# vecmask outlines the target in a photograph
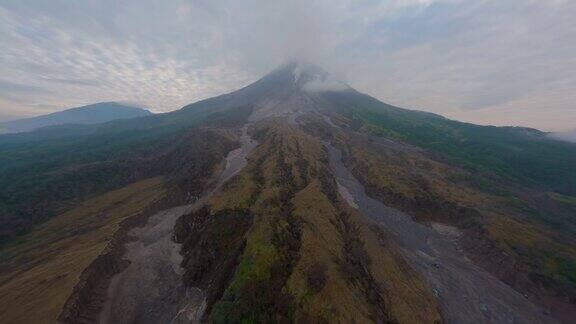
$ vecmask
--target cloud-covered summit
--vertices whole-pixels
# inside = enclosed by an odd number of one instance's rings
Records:
[[[551,130],[569,129],[576,119],[576,42],[576,2],[562,0],[540,1],[536,0],[476,1],[454,0],[399,0],[377,1],[319,0],[306,1],[230,0],[128,0],[120,2],[109,0],[89,0],[74,2],[60,0],[0,1],[0,107],[3,115],[35,115],[98,101],[129,101],[143,104],[156,111],[172,110],[194,101],[236,89],[253,81],[290,57],[301,56],[324,65],[340,79],[359,90],[399,106],[432,111],[453,118],[480,123],[522,125]]]

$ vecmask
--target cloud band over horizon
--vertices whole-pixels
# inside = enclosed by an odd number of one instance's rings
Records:
[[[88,0],[76,2],[61,0],[14,1],[0,0],[0,105],[0,116],[32,116],[101,101],[121,101],[138,103],[156,112],[171,111],[195,101],[237,89],[255,80],[287,59],[298,56],[320,63],[346,83],[360,91],[397,106],[434,112],[450,118],[481,124],[520,125],[551,131],[565,130],[576,127],[576,34],[576,2],[565,0],[400,0],[378,1],[314,0],[310,1],[220,0],[128,0],[119,2],[110,0]]]

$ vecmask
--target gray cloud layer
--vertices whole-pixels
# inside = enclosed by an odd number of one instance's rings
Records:
[[[34,115],[93,102],[110,100],[138,102],[156,111],[172,110],[194,101],[235,89],[252,81],[288,58],[302,56],[322,64],[351,86],[390,103],[405,107],[432,111],[452,118],[484,124],[531,126],[547,130],[572,129],[576,123],[576,44],[576,2],[568,0],[415,0],[363,1],[341,0],[284,1],[262,0],[88,0],[73,2],[64,0],[0,1],[0,114],[5,115]]]

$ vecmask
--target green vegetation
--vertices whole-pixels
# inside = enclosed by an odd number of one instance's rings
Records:
[[[569,205],[573,207],[576,207],[576,197],[572,196],[569,196],[556,193],[550,193],[550,197],[555,200],[565,204]]]
[[[574,259],[560,258],[558,261],[560,268],[560,274],[571,281],[574,286],[576,286],[576,262]]]
[[[575,223],[574,216],[576,201],[573,196],[550,192],[537,186],[529,189],[516,185],[521,182],[518,178],[503,176],[516,182],[503,181],[485,172],[472,172],[452,166],[444,160],[431,158],[430,154],[418,150],[394,151],[402,145],[394,146],[378,145],[368,141],[357,140],[351,145],[346,146],[347,165],[366,187],[370,195],[377,197],[388,205],[403,210],[421,220],[444,223],[457,227],[464,232],[463,237],[480,239],[490,249],[482,250],[482,243],[474,243],[480,249],[473,251],[481,256],[480,261],[494,260],[500,264],[520,264],[536,285],[546,286],[553,294],[565,296],[576,296],[576,286],[574,282],[574,266],[576,259],[574,244]],[[350,115],[360,129],[369,122],[360,120],[360,114],[353,110]],[[512,273],[506,280],[513,286],[516,274]],[[502,261],[498,257],[498,250],[505,252],[506,257]],[[490,171],[488,167],[475,167],[475,170]],[[343,139],[342,147],[348,143]],[[527,287],[515,287],[520,290]]]
[[[528,266],[528,271],[532,279],[565,296],[575,296],[576,290],[576,278],[574,270],[576,269],[576,250],[567,238],[556,233],[548,232],[540,226],[519,221],[499,215],[490,218],[486,227],[490,233],[490,237],[500,243],[510,254]]]
[[[292,214],[291,200],[295,189],[295,180],[288,159],[288,145],[285,138],[275,134],[267,141],[266,152],[260,151],[261,157],[249,170],[254,174],[265,174],[265,178],[258,180],[258,176],[251,178],[257,181],[264,180],[251,196],[252,211],[261,216],[251,230],[237,270],[223,296],[214,306],[210,319],[216,323],[255,323],[294,322],[295,307],[292,296],[286,287],[286,283],[294,267],[300,245],[300,228],[298,219]]]
[[[488,172],[523,185],[538,186],[548,188],[559,193],[570,195],[576,194],[576,144],[549,139],[545,133],[532,129],[513,127],[480,126],[451,120],[429,113],[407,110],[389,106],[369,97],[355,93],[336,93],[329,96],[340,106],[339,111],[352,120],[352,124],[372,134],[396,138],[432,151],[440,153],[454,162],[466,167],[470,170]]]
[[[292,238],[292,233],[288,231],[287,224],[272,226],[261,223],[252,232],[247,242],[246,248],[232,282],[226,291],[222,299],[215,304],[211,317],[213,323],[254,323],[293,322],[294,307],[292,297],[285,287],[286,281],[292,270],[292,266],[295,261],[293,252],[297,252],[297,245],[295,251],[285,245],[293,242],[298,244],[298,238]],[[257,233],[263,231],[271,231],[275,233]],[[286,239],[273,239],[285,235]],[[285,220],[277,219],[284,224]]]
[[[99,125],[51,127],[28,133],[0,136],[0,245],[31,230],[34,225],[45,221],[69,209],[79,201],[101,193],[116,189],[138,180],[159,175],[173,175],[180,178],[189,177],[187,181],[195,181],[187,171],[194,169],[194,165],[203,164],[209,169],[215,160],[210,157],[221,158],[225,152],[233,148],[233,143],[223,135],[199,129],[200,122],[204,126],[227,126],[242,121],[250,111],[248,107],[235,109],[227,115],[218,109],[209,110],[205,103],[199,103],[199,108],[192,107],[172,113],[134,119],[121,120]]]

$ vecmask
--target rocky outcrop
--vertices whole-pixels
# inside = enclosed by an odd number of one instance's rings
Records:
[[[181,252],[183,256],[182,267],[186,270],[183,277],[185,285],[202,289],[206,295],[206,310],[205,314],[209,314],[214,303],[221,298],[233,275],[245,246],[246,234],[252,224],[253,216],[246,210],[223,210],[213,214],[207,206],[182,217],[176,223],[174,238],[176,242],[182,244]]]

